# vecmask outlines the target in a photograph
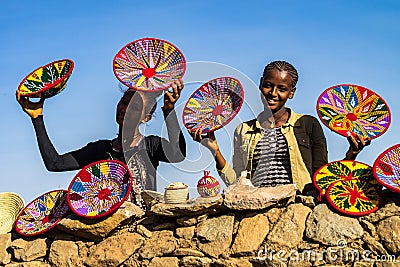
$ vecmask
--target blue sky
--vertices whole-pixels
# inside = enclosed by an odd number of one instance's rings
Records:
[[[0,88],[1,125],[0,152],[0,191],[12,191],[21,194],[26,202],[47,191],[58,188],[67,188],[76,172],[52,173],[46,170],[41,159],[30,120],[15,101],[15,91],[22,79],[37,67],[58,59],[69,58],[75,62],[75,68],[65,91],[45,102],[44,115],[48,133],[58,151],[64,153],[81,147],[90,141],[113,138],[118,130],[115,121],[115,107],[121,95],[118,88],[118,82],[112,71],[112,58],[127,43],[143,37],[156,37],[170,41],[183,52],[188,62],[207,61],[224,64],[248,76],[249,82],[245,89],[246,103],[257,112],[259,101],[257,97],[251,97],[254,88],[250,81],[257,83],[265,64],[273,60],[281,59],[289,61],[298,69],[300,76],[295,98],[287,103],[297,112],[316,115],[315,107],[318,96],[325,89],[338,83],[350,83],[362,85],[375,91],[385,99],[392,111],[392,123],[388,131],[376,140],[357,159],[371,165],[378,154],[390,146],[399,143],[399,91],[400,3],[396,1],[284,1],[198,1],[194,2],[184,1],[68,1],[62,4],[56,1],[5,1],[0,11],[0,67],[1,71]],[[204,170],[195,166],[208,167],[214,177],[218,176],[211,164],[211,155],[190,140],[185,132],[191,154],[185,166],[194,165],[190,174],[172,166],[161,165],[159,170],[163,177],[158,184],[160,192],[169,181],[184,181],[192,187],[191,194],[196,197],[194,186]],[[346,140],[323,126],[328,142],[329,160],[343,159],[347,146]],[[226,131],[220,130],[216,133],[228,158],[232,141],[226,138],[239,122],[233,120]],[[178,104],[183,105],[196,86],[187,85]],[[243,109],[238,117],[242,119],[250,116],[247,109]],[[158,121],[154,120],[148,127],[156,129]],[[196,161],[202,162],[206,165],[197,165]]]

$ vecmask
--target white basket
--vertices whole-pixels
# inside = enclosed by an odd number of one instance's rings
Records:
[[[0,195],[0,234],[4,234],[10,232],[13,228],[16,219],[18,215],[25,205],[22,197],[15,193],[9,192],[2,192]]]
[[[165,203],[172,204],[177,204],[186,203],[189,197],[189,194],[188,187],[176,188],[170,188],[170,186],[166,188],[165,187],[164,199]]]

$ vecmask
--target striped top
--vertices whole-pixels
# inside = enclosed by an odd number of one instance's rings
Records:
[[[265,187],[276,186],[293,183],[292,175],[290,165],[290,159],[287,142],[284,136],[280,130],[280,128],[275,128],[271,129],[263,129],[263,136],[256,146],[254,152],[252,164],[253,165],[252,182],[254,186],[261,187]]]

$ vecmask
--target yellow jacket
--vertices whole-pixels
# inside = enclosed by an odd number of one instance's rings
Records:
[[[327,162],[327,156],[326,141],[319,123],[313,116],[306,116],[311,118],[310,123],[306,120],[301,123],[298,121],[304,114],[297,114],[292,110],[288,109],[290,116],[286,124],[282,125],[280,129],[282,133],[285,137],[287,142],[289,151],[291,168],[293,182],[297,185],[298,189],[302,191],[305,185],[311,182],[311,173]],[[255,148],[262,135],[261,126],[259,122],[260,114],[257,118],[240,124],[236,129],[234,135],[234,140],[233,169],[227,162],[222,170],[218,170],[219,175],[227,185],[233,184],[239,177],[241,172],[245,170],[252,174],[252,159]],[[306,128],[309,123],[308,128],[313,129],[311,134],[300,133],[301,137],[295,135],[295,126],[301,129]],[[308,169],[303,158],[306,153],[301,153],[298,142],[303,146],[305,150],[310,150],[309,155],[305,157],[313,159],[306,160],[309,167]],[[316,150],[311,147],[313,144],[319,147]],[[312,155],[316,151],[319,155]],[[312,141],[316,138],[317,142]],[[301,130],[301,132],[306,132]]]

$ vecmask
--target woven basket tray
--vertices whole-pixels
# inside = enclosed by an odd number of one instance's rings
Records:
[[[24,201],[21,196],[15,193],[9,192],[2,192],[0,195],[0,234],[4,234],[10,232],[14,225],[16,219],[21,210],[24,208]]]

